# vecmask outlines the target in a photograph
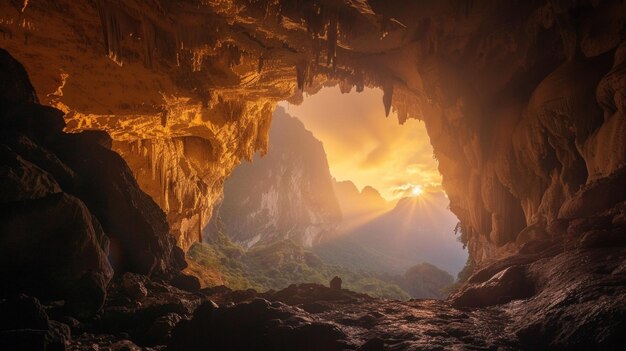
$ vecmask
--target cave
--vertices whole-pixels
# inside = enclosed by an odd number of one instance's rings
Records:
[[[626,4],[617,0],[546,1],[276,0],[91,0],[79,2],[67,0],[7,0],[0,2],[0,158],[0,312],[0,348],[10,350],[163,350],[419,350],[442,349],[621,349],[626,342],[626,98]],[[267,291],[203,285],[189,258],[189,250],[206,240],[228,191],[228,182],[243,164],[267,153],[278,103],[301,104],[303,96],[317,94],[324,86],[345,92],[381,89],[380,114],[393,116],[404,129],[417,119],[425,125],[450,208],[459,221],[456,230],[469,255],[464,277],[446,299],[388,299],[351,291],[334,278],[329,284],[304,283]]]

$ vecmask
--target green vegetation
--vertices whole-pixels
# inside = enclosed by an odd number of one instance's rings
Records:
[[[239,290],[252,288],[258,291],[278,290],[295,283],[317,283],[325,285],[335,276],[339,276],[343,281],[343,287],[354,291],[385,298],[405,300],[411,298],[406,292],[395,284],[383,281],[370,272],[358,272],[341,267],[324,263],[313,253],[304,249],[289,240],[279,241],[266,245],[253,248],[247,252],[237,245],[233,243],[223,234],[218,234],[211,238],[211,243],[196,243],[188,252],[188,258],[191,262],[189,270],[198,276],[203,280],[205,285],[210,286],[224,284],[230,288]],[[214,274],[206,273],[218,271],[221,279],[216,279]]]

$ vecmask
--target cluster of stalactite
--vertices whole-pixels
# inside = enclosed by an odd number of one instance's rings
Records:
[[[45,27],[65,28],[50,6],[32,3],[23,14],[17,7],[14,18],[25,18],[43,31],[29,32],[26,28],[10,27],[16,35],[25,32],[80,47],[75,53],[115,77],[91,75],[89,66],[74,65],[63,50],[52,47],[45,54],[64,64],[65,79],[60,83],[58,68],[42,69],[37,48],[9,38],[6,45],[33,70],[33,84],[63,86],[63,95],[39,93],[41,101],[63,107],[69,130],[106,129],[116,141],[167,140],[184,137],[199,137],[209,141],[221,170],[218,175],[206,173],[200,178],[217,177],[216,188],[238,162],[265,148],[271,114],[277,101],[288,100],[294,103],[326,86],[338,84],[342,92],[373,87],[382,89],[384,113],[396,113],[400,124],[413,117],[425,121],[452,208],[461,221],[463,237],[476,261],[484,261],[517,248],[534,237],[549,237],[552,224],[593,211],[580,200],[590,198],[598,209],[620,201],[618,193],[600,195],[599,184],[617,184],[624,166],[623,20],[626,6],[620,1],[551,2],[547,3],[474,1],[428,3],[411,1],[353,0],[257,0],[155,1],[153,7],[137,2],[100,0],[82,7],[64,2],[86,31],[63,32],[63,42]],[[194,177],[188,172],[179,190],[160,182],[153,193],[171,193],[161,207],[175,213],[181,208],[178,199],[192,189]],[[133,168],[135,172],[152,169],[150,162]],[[208,202],[215,201],[221,191],[216,190]],[[13,5],[0,5],[7,14]],[[174,228],[182,219],[169,222]],[[89,33],[96,27],[102,33]]]

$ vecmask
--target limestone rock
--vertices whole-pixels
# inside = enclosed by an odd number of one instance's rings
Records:
[[[527,276],[526,267],[522,266],[511,266],[500,272],[492,277],[487,281],[481,284],[475,286],[469,285],[451,297],[452,304],[457,307],[481,307],[505,303],[513,300],[527,298],[533,295],[535,290],[534,286]]]
[[[221,232],[229,236],[232,240],[249,248],[288,239],[301,246],[311,247],[332,234],[341,221],[342,214],[335,195],[323,145],[295,118],[289,115],[281,108],[274,113],[270,137],[272,147],[264,157],[255,157],[251,164],[241,164],[224,184],[224,197],[206,230],[207,241]]]
[[[87,263],[85,270],[93,269],[93,273],[101,276],[91,279],[103,290],[111,276],[111,269],[107,260],[109,241],[111,237],[113,250],[112,257],[113,266],[121,271],[132,271],[148,274],[152,273],[168,275],[171,271],[177,272],[185,266],[184,258],[175,248],[175,239],[170,235],[165,215],[149,196],[140,190],[131,172],[122,158],[117,154],[109,150],[111,142],[105,132],[90,132],[67,134],[62,131],[64,126],[63,115],[61,111],[35,103],[29,94],[7,95],[0,116],[3,128],[0,148],[4,161],[0,174],[5,179],[1,202],[7,207],[21,208],[21,220],[28,222],[27,218],[31,213],[23,200],[42,198],[57,199],[51,195],[64,193],[73,195],[59,201],[69,213],[56,212],[50,220],[50,232],[54,232],[59,225],[57,218],[78,219],[77,228],[85,226],[84,221],[94,228],[96,239],[92,238],[91,230],[83,229],[87,239],[76,238],[76,240],[97,240],[102,246],[103,253],[91,255],[95,261],[102,259],[107,262],[100,267]],[[10,87],[16,84],[30,87],[29,79],[23,69],[16,69],[13,73],[2,76],[2,86]],[[7,67],[22,67],[3,49],[0,54]],[[45,223],[41,223],[35,235],[45,236]],[[20,201],[22,205],[8,205],[9,201]],[[36,202],[29,202],[33,206],[44,206]],[[77,201],[81,204],[74,205],[64,205]],[[41,204],[55,200],[42,200]],[[9,96],[20,100],[10,101]],[[13,78],[23,82],[11,82]],[[37,226],[31,221],[28,226]],[[7,236],[17,234],[7,232]],[[92,220],[92,213],[96,219]],[[75,276],[70,279],[79,279]]]

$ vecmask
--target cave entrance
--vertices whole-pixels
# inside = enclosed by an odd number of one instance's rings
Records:
[[[343,277],[345,288],[387,298],[443,298],[467,260],[467,253],[456,237],[455,228],[458,220],[448,209],[449,202],[441,186],[441,178],[424,123],[417,120],[408,120],[401,126],[394,111],[386,118],[382,102],[383,92],[379,89],[367,88],[360,92],[342,92],[339,87],[325,87],[309,96],[299,96],[279,103],[273,117],[267,156],[259,155],[237,167],[224,186],[224,198],[204,232],[205,243],[189,250],[193,268],[201,269],[207,284],[224,284],[235,289],[254,288],[258,290],[281,289],[293,283],[312,282],[326,284],[335,275]]]

